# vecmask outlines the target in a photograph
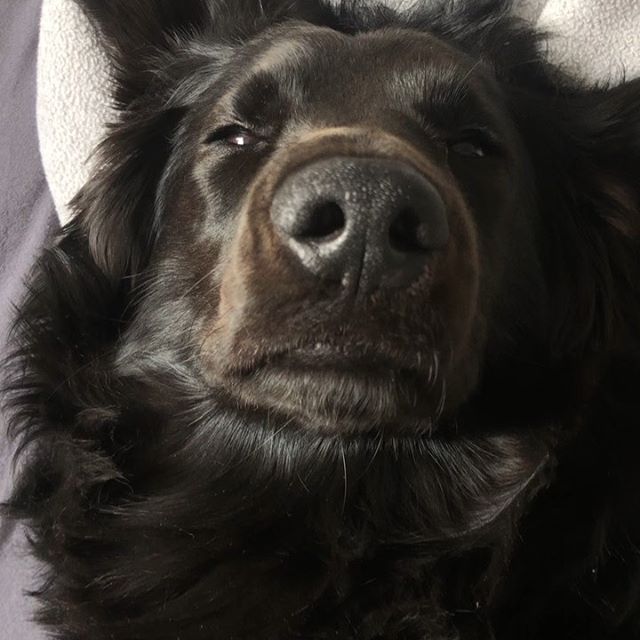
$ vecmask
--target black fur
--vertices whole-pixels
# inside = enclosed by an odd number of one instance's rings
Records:
[[[631,640],[640,637],[640,397],[640,81],[613,87],[583,87],[547,62],[541,51],[542,36],[511,16],[508,1],[431,2],[403,14],[353,1],[334,8],[315,0],[109,0],[78,0],[100,30],[113,58],[118,119],[98,153],[100,164],[74,203],[78,215],[39,261],[16,325],[8,397],[24,466],[9,510],[28,522],[34,552],[49,568],[39,592],[42,621],[62,640],[194,640],[198,639],[522,640],[530,639]],[[212,386],[200,363],[197,335],[214,294],[199,275],[226,261],[237,226],[202,218],[208,254],[188,234],[205,207],[186,175],[208,112],[237,78],[268,28],[281,37],[310,23],[351,35],[400,29],[430,33],[482,65],[490,79],[485,97],[513,131],[515,201],[499,226],[475,174],[462,178],[478,230],[482,301],[478,315],[477,352],[469,352],[469,387],[456,403],[452,390],[426,432],[399,433],[376,427],[364,433],[306,428],[303,420]],[[248,163],[232,170],[216,169],[216,202],[235,214],[258,169]],[[397,326],[410,328],[413,318],[401,317]],[[333,50],[322,52],[323,64],[331,64]],[[300,324],[319,331],[302,313]]]

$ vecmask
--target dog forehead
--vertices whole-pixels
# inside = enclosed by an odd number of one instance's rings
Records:
[[[245,64],[242,72],[237,72],[223,100],[218,103],[218,109],[223,112],[249,113],[264,108],[278,111],[277,105],[285,105],[279,113],[284,114],[295,104],[308,119],[326,111],[334,116],[337,109],[347,116],[354,113],[364,114],[412,107],[435,89],[441,96],[466,93],[466,88],[482,70],[471,58],[448,43],[431,34],[408,29],[386,29],[353,35],[349,35],[324,27],[291,24],[276,27],[266,32],[246,47],[243,57]]]
[[[462,76],[474,63],[468,56],[450,44],[430,33],[404,28],[388,28],[350,35],[323,26],[294,24],[275,27],[264,34],[254,43],[252,64],[249,76],[267,74],[275,77],[304,76],[308,82],[325,85],[327,81],[335,82],[341,79],[366,78],[376,83],[412,76],[429,75],[434,68],[458,68]]]

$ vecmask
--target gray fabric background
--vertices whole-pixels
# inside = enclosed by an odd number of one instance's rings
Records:
[[[36,69],[40,0],[0,0],[0,360],[5,357],[4,348],[13,304],[21,296],[23,280],[36,255],[57,224],[52,200],[48,191],[41,166],[36,131]],[[24,538],[6,522],[0,520],[0,640],[39,640],[45,636],[30,621],[33,603],[23,595],[25,589],[33,587],[35,573],[32,561],[25,555]],[[5,421],[0,413],[0,502],[8,496],[11,477],[10,454],[5,436]]]

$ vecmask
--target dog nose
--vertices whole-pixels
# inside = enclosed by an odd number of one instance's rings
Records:
[[[408,164],[390,159],[338,157],[312,163],[288,176],[279,187],[272,202],[271,219],[281,238],[307,270],[321,279],[341,282],[344,287],[367,293],[383,287],[395,288],[408,286],[423,274],[433,253],[447,244],[449,231],[446,207],[436,187],[424,176]]]

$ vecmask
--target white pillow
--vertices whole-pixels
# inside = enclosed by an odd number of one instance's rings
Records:
[[[40,149],[45,172],[59,218],[64,225],[70,218],[69,202],[87,180],[90,172],[90,156],[104,134],[105,124],[111,120],[108,62],[94,31],[73,0],[43,0],[41,19],[37,77],[37,114]]]

